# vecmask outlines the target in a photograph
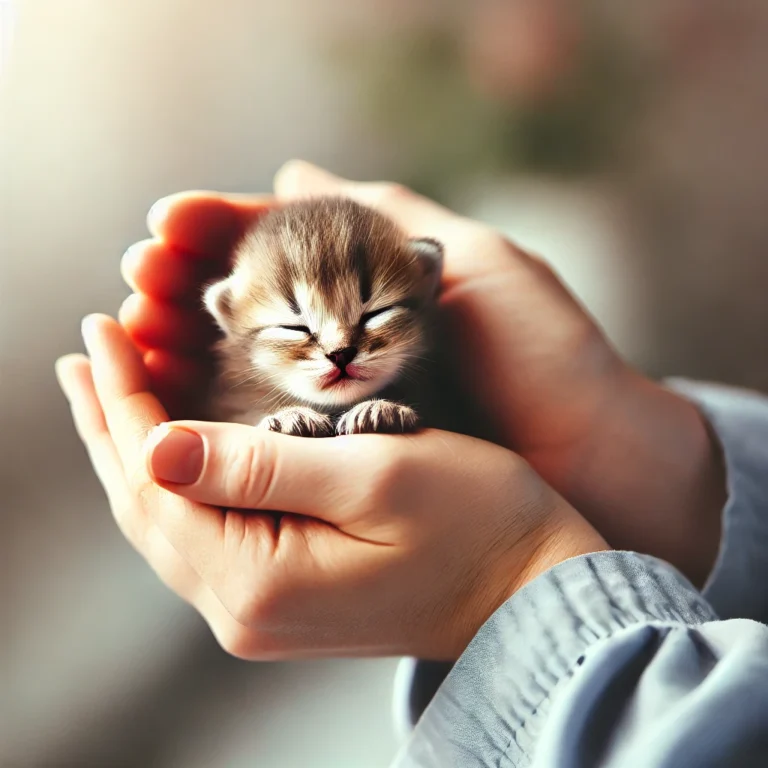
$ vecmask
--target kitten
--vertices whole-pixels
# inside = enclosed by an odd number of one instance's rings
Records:
[[[419,416],[393,392],[408,383],[428,347],[429,319],[436,302],[442,271],[443,247],[431,238],[408,238],[390,219],[347,199],[323,198],[289,204],[266,215],[243,237],[236,249],[232,274],[205,289],[204,302],[225,335],[215,346],[219,367],[210,405],[210,418],[255,425],[286,434],[317,437],[368,432],[406,433],[419,428]]]

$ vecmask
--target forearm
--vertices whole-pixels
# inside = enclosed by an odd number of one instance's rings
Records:
[[[634,380],[628,396],[606,406],[604,418],[596,426],[588,446],[577,452],[564,479],[569,488],[563,491],[615,548],[647,552],[674,564],[700,588],[722,618],[746,618],[768,623],[768,398],[758,393],[731,387],[676,379],[667,382],[668,390],[643,379]]]

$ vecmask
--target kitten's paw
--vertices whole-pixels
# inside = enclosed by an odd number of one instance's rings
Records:
[[[341,435],[372,433],[378,433],[401,434],[415,431],[419,425],[418,417],[415,411],[407,406],[385,400],[369,400],[355,406],[340,417],[336,425],[336,434]]]
[[[264,418],[257,427],[264,429],[294,436],[319,438],[334,436],[334,427],[331,419],[327,416],[316,412],[309,408],[296,407],[282,410]]]

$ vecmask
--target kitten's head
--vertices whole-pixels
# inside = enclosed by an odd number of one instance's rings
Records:
[[[326,409],[344,408],[376,394],[393,381],[423,353],[425,313],[434,305],[442,271],[442,246],[432,239],[410,239],[385,217],[356,203],[340,199],[321,199],[291,204],[268,214],[243,239],[237,249],[232,274],[205,290],[205,304],[225,334],[221,352],[230,357],[227,368],[242,367],[239,378],[318,407]]]

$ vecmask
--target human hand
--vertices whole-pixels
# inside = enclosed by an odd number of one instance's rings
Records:
[[[348,182],[304,163],[291,163],[278,174],[275,184],[276,198],[236,198],[208,193],[188,193],[167,198],[154,208],[149,221],[154,238],[132,249],[124,262],[123,273],[137,292],[119,315],[130,335],[166,365],[147,359],[157,382],[170,401],[190,387],[191,376],[165,374],[172,369],[187,370],[192,363],[180,354],[198,354],[207,336],[189,330],[209,321],[188,306],[200,290],[195,271],[201,263],[224,270],[230,246],[237,234],[267,207],[304,196],[344,195],[387,213],[410,234],[436,236],[446,247],[441,310],[451,344],[456,350],[456,371],[488,421],[498,428],[494,440],[522,455],[546,480],[580,510],[615,547],[648,552],[672,562],[699,584],[710,570],[718,547],[725,486],[721,466],[702,416],[690,403],[636,373],[615,353],[596,324],[543,261],[522,251],[489,227],[465,219],[397,185]]]
[[[119,318],[136,346],[141,350],[153,389],[172,416],[190,416],[197,412],[213,371],[210,349],[219,332],[210,314],[203,308],[202,291],[207,283],[226,274],[230,266],[229,260],[233,246],[247,227],[276,204],[274,198],[266,196],[239,197],[235,195],[225,197],[207,192],[189,192],[159,201],[148,214],[148,225],[154,237],[135,244],[124,255],[121,265],[124,278],[134,291],[120,309]]]
[[[201,612],[222,646],[230,653],[250,660],[330,655],[416,655],[424,658],[455,659],[498,605],[545,569],[570,557],[607,548],[600,536],[520,458],[496,445],[445,432],[425,431],[411,438],[373,435],[310,440],[257,430],[241,425],[186,421],[164,424],[168,415],[154,394],[142,359],[122,328],[109,318],[93,316],[83,324],[89,359],[79,354],[62,359],[56,369],[77,427],[121,529],[166,584]],[[269,509],[291,513],[278,518]]]

